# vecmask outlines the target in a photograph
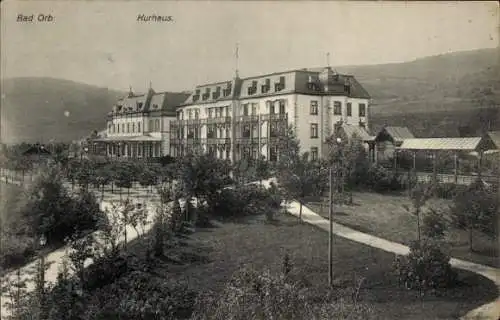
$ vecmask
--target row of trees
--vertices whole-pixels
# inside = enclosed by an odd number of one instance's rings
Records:
[[[204,155],[193,154],[180,159],[175,165],[176,170],[172,177],[176,182],[157,186],[161,201],[151,222],[144,206],[138,207],[126,200],[106,211],[107,220],[98,234],[90,234],[82,236],[81,232],[69,238],[68,243],[71,248],[56,283],[46,290],[44,285],[38,286],[33,295],[23,291],[20,276],[11,286],[12,290],[10,305],[16,319],[35,315],[39,319],[88,319],[116,317],[127,319],[172,318],[188,318],[194,307],[196,294],[183,285],[167,285],[148,272],[158,263],[163,263],[167,260],[176,263],[182,263],[177,255],[171,255],[171,249],[179,246],[195,224],[207,218],[220,217],[235,217],[262,214],[266,209],[278,211],[282,200],[275,187],[268,191],[259,186],[241,186],[237,188],[223,188],[233,182],[229,177],[230,163]],[[145,245],[144,256],[129,256],[127,245],[127,226],[133,226]],[[85,268],[85,262],[91,258],[95,261],[90,268]],[[152,222],[153,226],[152,232],[146,233],[147,225]],[[35,279],[41,279],[42,267],[35,274]],[[193,206],[190,198],[197,198],[197,206]],[[183,211],[181,207],[181,198],[186,200]],[[125,240],[120,244],[120,237]]]

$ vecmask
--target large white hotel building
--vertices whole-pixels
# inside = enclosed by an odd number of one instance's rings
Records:
[[[348,128],[350,132],[356,132],[363,137],[368,137],[370,95],[352,75],[337,74],[330,66],[319,70],[304,69],[281,72],[245,78],[235,77],[231,80],[215,83],[198,85],[190,93],[156,93],[150,88],[147,94],[137,96],[130,92],[128,96],[118,101],[108,116],[106,137],[98,140],[105,143],[108,156],[137,157],[154,157],[168,155],[175,157],[184,154],[193,148],[199,148],[222,159],[238,160],[248,156],[254,158],[261,156],[274,162],[279,156],[277,152],[277,139],[285,133],[288,126],[292,126],[300,142],[302,151],[309,151],[312,158],[318,158],[322,154],[325,139],[331,135],[338,126]]]

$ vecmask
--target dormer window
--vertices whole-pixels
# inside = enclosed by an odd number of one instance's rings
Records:
[[[283,90],[283,85],[280,83],[275,83],[275,91],[278,92],[282,90]]]
[[[202,96],[202,100],[206,100],[210,97],[210,93],[208,92],[204,93]]]
[[[118,105],[116,110],[118,111],[116,112],[121,112],[122,110],[122,106],[120,105]]]
[[[198,101],[200,96],[198,95],[200,94],[196,94],[197,95],[193,95],[192,99],[194,103],[195,102]]]
[[[153,108],[155,109],[158,109],[158,104],[153,104]]]
[[[138,110],[142,110],[143,106],[143,103],[141,102],[137,102],[137,108]]]
[[[248,95],[252,95],[256,93],[256,88],[254,87],[248,87]]]
[[[218,93],[220,92],[213,92],[212,97],[214,99],[218,99],[220,94]]]

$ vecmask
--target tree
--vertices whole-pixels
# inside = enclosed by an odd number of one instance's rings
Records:
[[[278,166],[278,183],[285,189],[288,196],[295,198],[299,201],[300,206],[299,215],[299,221],[301,221],[303,204],[306,196],[313,195],[316,189],[316,185],[322,182],[319,175],[318,162],[310,160],[308,151],[300,154],[300,145],[292,129],[290,129],[285,137],[280,144],[279,150],[281,150]]]
[[[71,197],[63,185],[62,178],[62,173],[56,168],[50,168],[34,181],[27,192],[28,199],[21,209],[21,215],[25,224],[28,234],[36,238],[44,235],[47,239],[48,246],[60,245],[64,243],[65,238],[70,236],[74,233],[97,229],[101,220],[105,220],[105,217],[101,211],[94,194],[88,191],[81,190]]]
[[[443,212],[430,208],[426,214],[423,219],[422,231],[423,235],[429,238],[436,239],[442,239],[444,238],[447,227],[446,221],[445,221],[443,216]]]
[[[473,230],[478,230],[493,238],[498,237],[498,223],[499,200],[492,190],[489,190],[482,181],[477,180],[465,190],[459,193],[455,198],[454,203],[451,209],[453,224],[458,228],[469,231],[469,239],[470,251],[473,251]]]
[[[220,189],[229,184],[231,180],[228,175],[229,171],[229,163],[225,161],[217,159],[210,155],[197,153],[193,153],[181,158],[178,163],[177,178],[180,184],[180,193],[185,197],[187,204],[194,196],[197,200],[197,203],[203,205],[207,204],[210,210],[214,208],[219,197]],[[188,211],[185,215],[189,215]]]
[[[97,187],[101,187],[101,197],[103,200],[104,196],[105,186],[111,182],[112,182],[112,173],[110,170],[110,165],[107,163],[99,166],[95,171],[93,177],[95,183]]]
[[[149,193],[152,186],[158,183],[160,172],[159,168],[156,167],[151,164],[143,164],[140,168],[140,169],[138,173],[138,181],[140,185],[147,188],[147,191],[149,195]]]
[[[262,180],[268,178],[270,174],[270,170],[269,161],[268,161],[262,156],[255,160],[254,159],[254,164],[256,177],[259,181],[260,185],[262,185]]]
[[[411,204],[411,209],[408,205],[403,205],[403,208],[409,212],[415,215],[417,219],[417,229],[418,241],[422,240],[421,239],[421,231],[420,224],[422,208],[430,197],[432,192],[430,188],[423,184],[419,183],[411,190],[410,194]]]
[[[92,234],[88,234],[83,236],[83,238],[81,234],[75,234],[68,240],[68,244],[70,247],[70,251],[68,255],[69,259],[71,263],[71,267],[78,277],[81,288],[85,287],[85,262],[89,259],[95,258],[95,253],[94,246],[95,240]]]
[[[335,176],[339,178],[340,182],[339,186],[343,195],[346,188],[349,196],[349,203],[352,203],[352,189],[356,186],[366,183],[369,169],[368,157],[362,139],[356,134],[354,134],[349,138],[343,130],[338,130],[333,135],[327,138],[325,146],[327,151],[327,156],[324,164],[328,165],[332,165],[335,170]]]
[[[76,175],[76,179],[80,187],[86,189],[84,190],[88,190],[88,187],[91,182],[92,184],[94,173],[95,175],[95,163],[87,159],[82,159],[79,163],[77,170],[75,173]]]
[[[120,188],[127,188],[127,194],[130,195],[130,188],[132,187],[132,183],[135,179],[137,175],[137,168],[134,163],[125,161],[118,161],[120,162],[115,162],[113,170],[114,174],[113,178],[116,185]],[[120,189],[120,200],[122,195]]]

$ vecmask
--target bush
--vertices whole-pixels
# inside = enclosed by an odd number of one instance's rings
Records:
[[[105,215],[101,212],[95,196],[90,192],[83,190],[75,197],[70,196],[63,185],[60,173],[56,170],[51,170],[46,174],[41,176],[32,186],[29,192],[30,199],[21,211],[25,220],[34,236],[45,235],[49,245],[59,245],[63,243],[65,238],[70,237],[77,231],[96,230],[100,221],[105,220]]]
[[[368,170],[367,179],[365,185],[373,190],[377,192],[383,192],[400,190],[405,189],[401,182],[397,176],[387,169],[380,165],[374,165]]]
[[[5,230],[2,230],[1,238],[2,250],[0,257],[1,258],[0,263],[2,269],[4,269],[19,266],[25,264],[27,260],[34,256],[35,252],[34,247],[34,243],[33,238],[26,235],[14,235],[9,233]]]
[[[440,239],[444,238],[447,227],[446,221],[443,216],[443,212],[433,209],[429,209],[429,211],[425,216],[424,214],[422,229],[422,234],[427,237],[436,239]]]
[[[451,287],[456,281],[457,276],[450,264],[450,257],[441,251],[437,242],[430,240],[420,242],[416,241],[411,244],[409,256],[403,257],[397,257],[394,266],[400,284],[404,284],[409,289],[417,289],[424,292],[430,289],[434,290]]]
[[[309,306],[294,283],[286,282],[284,278],[275,276],[267,272],[263,273],[248,269],[244,269],[237,272],[232,278],[226,286],[222,294],[218,298],[210,297],[203,297],[198,300],[192,319],[200,320],[205,319],[226,319],[230,320],[257,319],[310,319],[310,308]]]
[[[237,189],[223,189],[220,193],[212,214],[217,217],[228,218],[243,217],[248,216],[265,214],[269,218],[279,207],[278,202],[281,203],[281,198],[278,192],[273,189],[271,191],[256,185],[245,185],[235,188]]]
[[[451,207],[452,221],[456,227],[470,231],[470,241],[472,241],[472,230],[474,229],[482,232],[492,238],[498,237],[498,224],[499,202],[498,197],[492,188],[488,188],[482,181],[476,181],[464,190],[461,190],[455,198],[453,206]]]
[[[104,256],[98,259],[85,270],[85,282],[84,286],[87,290],[92,291],[106,286],[113,283],[126,273],[128,268],[127,261],[126,259],[118,255],[114,256]]]
[[[193,291],[189,290],[185,284],[178,283],[170,284],[166,284],[164,279],[143,271],[133,271],[105,288],[95,291],[89,299],[88,306],[85,317],[87,319],[128,319],[132,320],[147,319],[185,319],[190,316],[195,300],[196,295]]]

